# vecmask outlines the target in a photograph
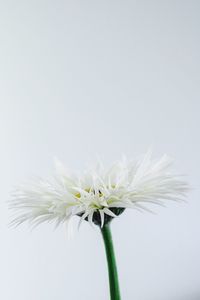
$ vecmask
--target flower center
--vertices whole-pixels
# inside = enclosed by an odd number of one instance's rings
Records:
[[[95,196],[96,193],[94,189],[90,188],[87,188],[83,190],[88,193],[93,193]],[[81,197],[81,193],[76,193],[75,196],[76,198],[80,199]],[[101,190],[98,190],[98,196],[101,197],[103,196],[103,192],[102,194]]]

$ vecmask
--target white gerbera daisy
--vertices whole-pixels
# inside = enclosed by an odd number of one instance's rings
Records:
[[[172,160],[165,155],[156,161],[152,161],[150,151],[143,158],[136,161],[127,161],[125,158],[115,163],[107,170],[100,164],[91,170],[87,171],[81,176],[76,176],[68,173],[64,168],[60,162],[56,161],[56,167],[57,173],[51,181],[39,179],[29,185],[22,186],[13,194],[14,198],[11,203],[11,208],[15,209],[16,215],[11,224],[18,225],[26,221],[33,225],[37,225],[43,222],[55,221],[57,225],[61,223],[69,220],[74,216],[79,216],[81,221],[86,220],[102,227],[115,217],[119,215],[127,208],[148,209],[144,204],[148,203],[161,204],[168,200],[179,200],[183,198],[188,188],[187,184],[179,178],[181,176],[173,175],[170,171]]]

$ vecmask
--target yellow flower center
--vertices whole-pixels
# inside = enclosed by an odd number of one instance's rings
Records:
[[[93,192],[94,195],[95,193],[94,189],[90,188],[86,188],[86,189],[83,190],[89,193],[92,192]],[[81,193],[77,193],[76,192],[75,197],[79,199],[80,197],[81,199]],[[99,191],[99,197],[102,197],[103,195],[101,191],[99,189],[98,193]]]

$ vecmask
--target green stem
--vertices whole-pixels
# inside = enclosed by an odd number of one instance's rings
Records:
[[[108,271],[110,287],[110,300],[121,300],[120,293],[118,278],[117,267],[115,257],[113,244],[111,232],[109,224],[105,224],[102,229],[101,227],[101,232],[103,237],[105,248],[107,260],[108,267]]]

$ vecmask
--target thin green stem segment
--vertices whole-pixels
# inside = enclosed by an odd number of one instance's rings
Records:
[[[110,287],[110,300],[121,300],[120,293],[118,278],[117,267],[116,263],[114,250],[111,232],[110,227],[110,223],[108,223],[101,228],[101,232],[103,237],[105,248],[107,260],[108,267],[108,271]]]

